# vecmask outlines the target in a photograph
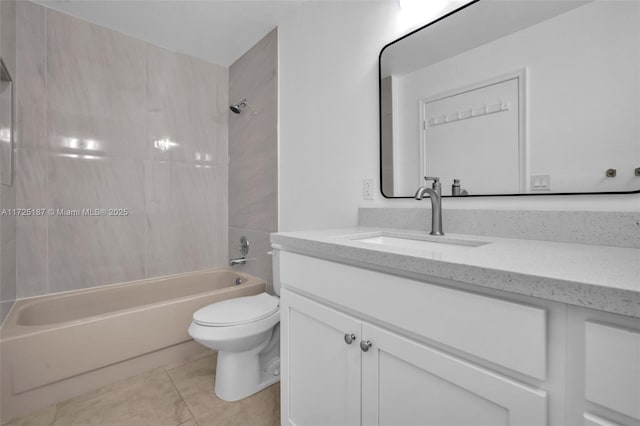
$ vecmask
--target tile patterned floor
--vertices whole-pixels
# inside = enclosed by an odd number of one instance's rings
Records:
[[[244,400],[229,403],[218,399],[213,392],[213,382],[215,374],[216,355],[207,351],[192,358],[185,363],[166,366],[51,406],[26,416],[12,420],[2,426],[223,426],[275,426],[280,424],[280,390],[278,383]]]

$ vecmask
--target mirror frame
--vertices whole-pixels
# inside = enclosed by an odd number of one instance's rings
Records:
[[[471,1],[424,25],[412,31],[385,45],[381,50],[378,59],[378,113],[379,124],[378,128],[379,136],[379,189],[382,196],[386,199],[412,199],[412,196],[388,196],[383,192],[382,171],[382,152],[383,148],[382,133],[382,55],[387,48],[447,18],[452,15],[461,11],[481,1],[482,0],[471,0]],[[578,195],[600,195],[623,194],[635,194],[640,193],[640,189],[628,191],[581,192],[533,193],[497,194],[471,194],[464,196],[458,196],[442,195],[442,197],[451,198],[488,197],[521,196],[555,196]]]

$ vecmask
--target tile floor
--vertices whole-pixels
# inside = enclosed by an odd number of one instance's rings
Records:
[[[2,426],[168,426],[275,426],[280,424],[280,386],[276,384],[246,399],[236,402],[224,402],[216,397],[213,390],[216,362],[216,353],[206,352],[193,357],[185,363],[168,365],[77,397],[45,408],[29,415],[10,421]]]

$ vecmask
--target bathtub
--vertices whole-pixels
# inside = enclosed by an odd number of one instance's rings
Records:
[[[265,291],[265,282],[253,276],[224,269],[182,274],[26,299],[17,301],[0,329],[0,390],[2,398],[2,421],[107,384],[180,359],[206,349],[192,341],[187,332],[194,311],[208,304],[226,299],[257,294]]]

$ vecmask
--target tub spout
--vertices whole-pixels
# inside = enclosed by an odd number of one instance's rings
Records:
[[[232,259],[230,261],[230,266],[242,265],[246,264],[247,260],[245,257],[240,257],[242,258],[238,258]]]

